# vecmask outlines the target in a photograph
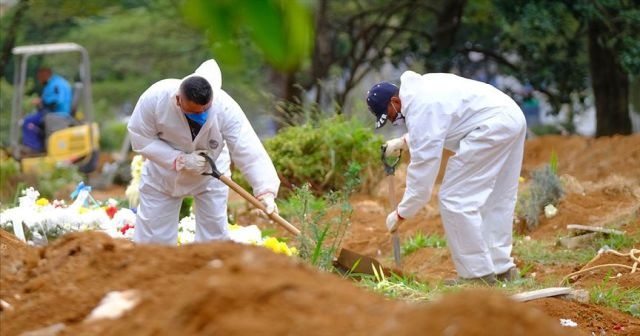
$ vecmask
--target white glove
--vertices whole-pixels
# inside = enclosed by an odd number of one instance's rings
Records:
[[[275,202],[275,195],[269,192],[261,195],[257,197],[258,199],[265,207],[267,215],[274,213],[278,214],[278,208]]]
[[[205,158],[201,156],[196,152],[190,154],[184,153],[178,155],[174,162],[175,169],[178,171],[184,171],[196,174],[200,174],[206,171],[206,162]]]
[[[408,133],[401,137],[389,140],[384,144],[386,144],[385,157],[395,157],[399,156],[402,150],[408,150],[408,145],[409,137]]]
[[[398,215],[397,210],[392,211],[387,217],[386,222],[386,226],[389,232],[393,233],[394,232],[398,229],[398,227],[404,219]]]

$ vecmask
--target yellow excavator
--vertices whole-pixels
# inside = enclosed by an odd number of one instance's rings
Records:
[[[53,169],[55,165],[62,162],[71,163],[77,165],[80,171],[86,173],[92,172],[96,168],[99,154],[99,128],[93,117],[93,109],[89,54],[85,48],[75,43],[56,43],[52,44],[27,45],[15,47],[11,50],[15,58],[14,89],[10,129],[10,155],[19,162],[23,173],[36,173]],[[21,121],[25,115],[31,112],[24,109],[25,87],[27,76],[28,57],[38,55],[59,54],[62,53],[80,53],[80,59],[78,67],[78,75],[79,81],[73,84],[73,92],[72,113],[74,117],[73,125],[54,132],[49,136],[46,142],[46,152],[26,155],[22,150],[21,141]]]

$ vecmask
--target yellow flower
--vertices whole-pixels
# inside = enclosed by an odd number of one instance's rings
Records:
[[[88,208],[84,207],[80,207],[78,210],[79,214],[84,214],[88,212],[89,210]]]
[[[41,206],[45,206],[49,204],[50,203],[48,199],[44,198],[40,198],[36,201],[36,205]]]
[[[519,176],[519,182],[521,183],[525,182],[525,178],[521,176],[520,178]]]
[[[297,250],[294,248],[290,249],[286,244],[286,243],[278,241],[276,238],[272,237],[267,237],[262,245],[270,249],[276,253],[284,254],[288,256],[291,256],[297,253]]]
[[[240,226],[235,224],[228,224],[229,231],[234,231],[240,229]]]

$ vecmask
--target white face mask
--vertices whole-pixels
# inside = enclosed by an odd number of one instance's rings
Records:
[[[393,126],[400,126],[405,125],[405,118],[403,114],[396,109],[394,104],[391,105],[396,113],[396,116],[394,121],[392,123]]]

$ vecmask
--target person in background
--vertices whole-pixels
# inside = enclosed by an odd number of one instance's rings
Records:
[[[533,94],[533,87],[528,84],[523,87],[521,104],[522,110],[525,116],[526,121],[529,128],[536,126],[540,124],[540,105],[538,100]]]
[[[55,121],[48,122],[51,120],[63,120],[65,124],[70,123],[71,118],[72,96],[72,91],[71,86],[67,80],[61,76],[54,73],[50,67],[41,67],[37,72],[36,76],[37,82],[43,87],[38,98],[34,99],[33,104],[36,108],[35,112],[26,116],[23,121],[22,126],[23,139],[22,139],[23,147],[27,152],[36,153],[45,152],[46,137],[54,130],[53,125],[47,126],[47,123],[54,125]],[[56,129],[65,128],[62,125]]]
[[[220,69],[214,60],[207,60],[194,73],[182,79],[164,79],[150,86],[139,98],[128,124],[133,150],[145,157],[139,187],[139,200],[133,241],[140,243],[158,243],[176,245],[177,239],[180,206],[184,197],[193,196],[195,204],[196,242],[228,239],[227,203],[229,188],[214,177],[201,174],[212,171],[201,154],[206,154],[214,160],[219,171],[229,177],[230,157],[253,188],[254,195],[265,205],[268,213],[278,212],[275,200],[280,182],[272,162],[241,108],[221,87]]]
[[[386,225],[390,232],[396,231],[405,219],[413,217],[429,200],[441,162],[443,149],[451,150],[456,154],[449,158],[439,194],[440,213],[458,278],[449,280],[447,284],[476,281],[492,284],[499,280],[514,280],[519,274],[511,255],[513,218],[527,126],[523,113],[512,99],[491,85],[445,73],[418,74],[408,70],[402,74],[399,88],[388,82],[377,83],[367,92],[367,105],[376,118],[376,128],[382,127],[389,120],[395,125],[405,124],[409,132],[401,137],[387,141],[385,155],[397,155],[402,149],[409,149],[410,163],[407,169],[406,189],[397,209],[388,215]]]

